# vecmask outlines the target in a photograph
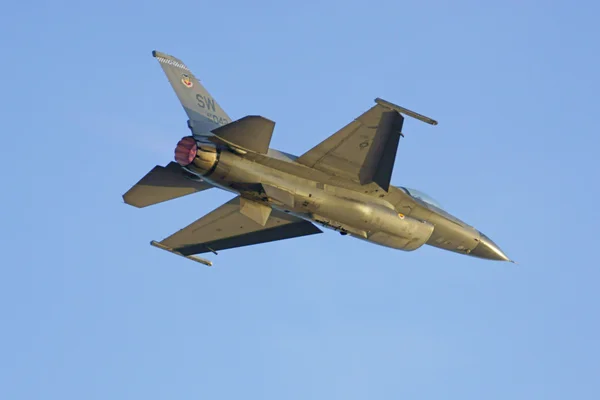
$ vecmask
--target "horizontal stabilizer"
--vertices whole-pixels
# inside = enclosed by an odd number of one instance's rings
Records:
[[[223,143],[240,149],[245,151],[249,151],[262,154],[267,154],[274,129],[275,122],[260,116],[245,116],[245,117],[215,129],[211,131],[215,136],[211,140]]]
[[[141,208],[177,198],[211,188],[212,186],[206,183],[189,179],[186,175],[187,173],[176,162],[171,162],[166,167],[156,166],[128,191],[123,196],[124,202],[135,207]]]

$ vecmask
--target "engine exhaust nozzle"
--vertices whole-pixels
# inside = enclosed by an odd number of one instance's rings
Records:
[[[175,149],[175,161],[179,164],[184,167],[189,165],[193,162],[196,155],[198,148],[195,139],[189,136],[181,139],[178,143]]]

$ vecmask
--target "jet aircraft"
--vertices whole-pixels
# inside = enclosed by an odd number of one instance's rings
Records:
[[[188,127],[191,132],[176,143],[173,160],[165,166],[157,165],[122,196],[126,204],[141,208],[217,187],[236,194],[234,198],[182,229],[161,241],[151,241],[153,246],[210,266],[211,262],[196,255],[221,250],[322,233],[317,225],[372,243],[405,251],[414,251],[425,244],[458,253],[490,260],[511,261],[490,238],[447,212],[434,200],[422,192],[408,188],[391,186],[390,182],[405,115],[432,125],[438,125],[435,120],[378,98],[372,107],[306,153],[296,156],[270,148],[275,122],[259,115],[249,115],[233,121],[180,59],[154,50],[153,55],[161,66],[188,116]]]

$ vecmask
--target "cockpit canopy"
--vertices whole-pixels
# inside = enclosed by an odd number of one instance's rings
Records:
[[[401,189],[414,198],[416,198],[422,201],[439,209],[440,209],[444,210],[440,203],[428,195],[418,190],[409,188],[401,187]]]

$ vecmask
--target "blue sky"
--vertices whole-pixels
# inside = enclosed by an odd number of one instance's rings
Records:
[[[247,399],[367,398],[456,399],[597,399],[600,395],[600,337],[597,242],[599,186],[597,109],[599,88],[598,6],[592,2],[507,1],[489,5],[481,2],[308,1],[293,5],[282,2],[106,2],[91,3],[70,1],[6,3],[0,14],[2,147],[4,192],[0,199],[2,266],[0,285],[0,399]],[[157,62],[150,56],[153,48],[182,58],[233,118],[258,113],[277,122],[272,146],[300,155],[370,107],[378,96],[439,120],[436,128],[407,119],[392,183],[424,190],[442,203],[446,209],[490,236],[520,265],[483,261],[427,247],[406,254],[330,233],[219,253],[210,269],[148,246],[151,239],[162,239],[228,200],[232,195],[214,190],[141,210],[124,205],[120,196],[153,166],[170,162],[176,142],[187,133],[186,117]]]

